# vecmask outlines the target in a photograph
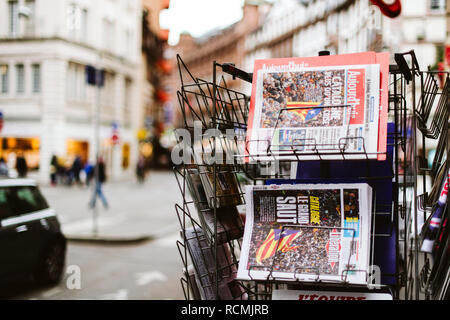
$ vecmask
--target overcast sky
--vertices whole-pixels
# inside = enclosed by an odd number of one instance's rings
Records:
[[[170,29],[170,33],[169,44],[174,45],[178,42],[180,33],[186,31],[195,37],[197,37],[213,29],[226,27],[240,20],[243,14],[242,9],[244,0],[171,0],[169,9],[161,12],[160,17],[160,24],[163,29]]]

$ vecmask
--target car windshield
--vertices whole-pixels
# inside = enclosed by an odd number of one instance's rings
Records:
[[[33,186],[16,186],[12,187],[0,187],[0,220],[11,217],[25,214],[46,209],[49,207],[46,201],[37,188]]]

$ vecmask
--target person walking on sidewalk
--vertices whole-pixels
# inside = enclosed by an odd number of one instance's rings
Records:
[[[7,177],[8,175],[8,167],[3,157],[0,157],[0,176],[2,176]]]
[[[20,178],[26,178],[28,170],[28,168],[26,160],[23,154],[24,153],[20,153],[16,160],[16,169]]]
[[[53,155],[51,159],[50,166],[50,178],[51,184],[52,186],[56,186],[57,184],[58,164],[58,160],[56,155]]]
[[[85,164],[84,168],[85,176],[85,180],[86,186],[88,186],[89,187],[91,182],[94,177],[94,167],[89,161]]]
[[[97,197],[98,197],[102,200],[104,208],[107,209],[109,208],[108,202],[102,190],[102,185],[106,182],[106,178],[105,165],[103,160],[100,156],[99,158],[96,165],[94,170],[95,174],[95,191],[92,198],[90,202],[90,206],[93,210],[95,208],[96,202]]]
[[[78,155],[77,155],[74,160],[72,165],[71,170],[73,174],[75,181],[78,185],[81,185],[80,173],[83,168],[81,157]]]
[[[138,161],[136,168],[136,173],[138,181],[138,183],[143,184],[145,180],[145,159],[143,155],[140,155]]]

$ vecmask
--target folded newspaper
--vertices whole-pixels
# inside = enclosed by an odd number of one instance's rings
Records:
[[[246,196],[247,204],[245,229],[238,271],[238,280],[262,280],[303,281],[307,282],[318,281],[343,282],[358,284],[367,284],[369,260],[372,200],[372,188],[366,184],[306,184],[296,185],[246,186]]]
[[[198,168],[192,167],[187,169],[185,174],[187,185],[193,201],[197,210],[197,215],[199,219],[208,244],[212,244],[214,240],[214,232],[217,224],[216,242],[220,244],[241,238],[243,234],[244,226],[242,220],[236,207],[235,206],[216,208],[216,215],[214,215],[214,210],[209,207],[208,198],[204,189]]]
[[[207,243],[202,230],[199,228],[190,228],[185,230],[184,238],[194,268],[195,282],[202,300],[247,300],[247,295],[242,286],[235,280],[236,276],[236,268],[232,259],[232,255],[228,244],[223,244],[217,247],[217,255],[215,254],[214,247]],[[217,258],[217,262],[220,269],[216,271],[215,257]],[[216,290],[216,286],[218,286],[218,296]]]
[[[384,113],[380,113],[380,64],[341,65],[337,59],[335,64],[316,66],[313,61],[306,63],[300,58],[301,63],[296,63],[297,59],[279,59],[256,61],[247,137],[248,155],[250,160],[267,160],[275,158],[313,160],[318,159],[318,155],[323,159],[342,159],[344,154],[345,159],[359,159],[366,158],[377,159],[384,148],[379,148],[379,135],[384,133],[379,128],[380,115],[385,123]]]

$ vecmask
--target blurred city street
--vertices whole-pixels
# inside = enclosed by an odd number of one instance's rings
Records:
[[[144,184],[138,184],[135,179],[118,182],[104,183],[103,190],[109,204],[109,210],[103,207],[101,201],[97,200],[98,230],[98,235],[100,239],[126,240],[144,238],[157,235],[165,235],[178,229],[178,223],[174,211],[174,205],[179,201],[181,197],[174,174],[170,171],[154,172],[149,173]],[[93,212],[88,205],[93,193],[93,189],[74,185],[70,187],[62,186],[53,187],[46,185],[41,185],[42,192],[47,199],[51,207],[55,209],[58,213],[64,234],[70,238],[93,238]]]
[[[10,290],[7,296],[0,294],[0,298],[13,299],[106,299],[110,300],[135,299],[182,299],[183,295],[179,283],[182,266],[175,243],[178,238],[178,221],[174,212],[174,205],[179,195],[175,177],[172,172],[151,172],[143,186],[134,181],[125,181],[121,183],[105,183],[104,192],[110,203],[109,211],[99,208],[99,228],[98,239],[117,240],[114,242],[102,243],[87,241],[82,243],[69,241],[68,246],[66,269],[74,266],[79,267],[81,278],[81,289],[69,290],[67,284],[71,273],[65,273],[62,281],[55,287],[37,287],[27,282],[14,286],[14,290]],[[57,210],[64,231],[68,237],[87,239],[92,238],[92,212],[87,206],[92,190],[85,187],[41,186],[42,191],[51,206]],[[151,236],[153,240],[134,241],[138,238]]]

